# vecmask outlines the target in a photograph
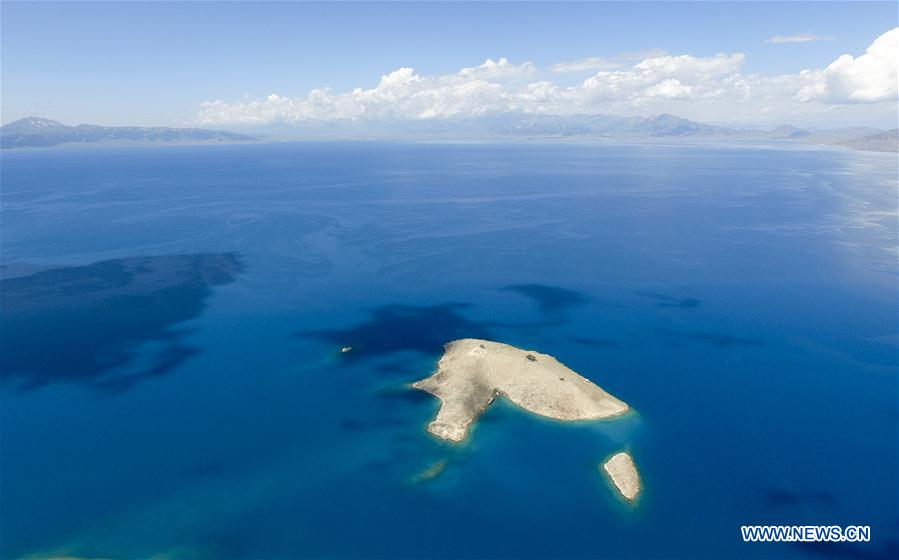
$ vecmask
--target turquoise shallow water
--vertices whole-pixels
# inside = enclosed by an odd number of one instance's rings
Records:
[[[2,320],[0,438],[0,557],[61,554],[89,557],[374,557],[893,558],[899,552],[897,365],[897,186],[895,155],[759,146],[418,145],[350,143],[5,152],[2,156]],[[566,425],[531,416],[501,402],[490,408],[463,446],[443,445],[423,432],[438,404],[404,385],[432,372],[443,342],[472,335],[548,352],[630,404],[635,412],[617,421]],[[865,544],[743,544],[740,524],[871,524],[873,541]],[[603,457],[629,449],[645,481],[644,494],[634,508],[618,501],[597,469]],[[446,467],[434,481],[416,481],[418,473],[441,461]]]

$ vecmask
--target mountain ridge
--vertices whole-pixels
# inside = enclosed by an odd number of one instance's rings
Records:
[[[110,127],[88,124],[69,126],[54,120],[33,116],[29,116],[7,124],[0,127],[0,146],[4,149],[35,147],[50,147],[65,144],[76,144],[123,142],[152,143],[223,143],[256,141],[254,137],[248,135],[226,131],[197,128],[150,127]]]
[[[313,121],[244,128],[256,131],[256,135],[230,131],[198,128],[144,127],[110,127],[88,124],[69,126],[54,120],[33,116],[24,118],[0,127],[0,144],[1,148],[46,147],[76,143],[83,144],[117,142],[146,143],[226,143],[258,141],[260,136],[269,141],[288,140],[374,140],[385,139],[421,140],[582,139],[714,139],[780,141],[833,146],[869,151],[897,152],[897,131],[862,127],[831,129],[800,128],[786,124],[767,129],[749,129],[701,123],[666,113],[642,117],[590,114],[559,115],[508,112],[462,118],[385,121],[373,120],[347,120]]]
[[[667,113],[642,117],[601,114],[582,114],[564,115],[505,112],[485,115],[444,119],[364,120],[340,119],[274,123],[267,125],[244,126],[239,129],[275,140],[326,140],[330,141],[353,140],[456,141],[485,140],[490,141],[515,140],[600,140],[681,139],[790,142],[806,144],[835,146],[872,151],[897,151],[888,131],[866,127],[852,127],[836,129],[799,128],[791,125],[763,128],[743,128],[698,122]]]

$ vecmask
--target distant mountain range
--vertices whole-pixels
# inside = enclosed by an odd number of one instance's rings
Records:
[[[520,113],[503,113],[469,118],[389,121],[357,121],[343,120],[302,122],[247,129],[260,135],[281,139],[349,140],[370,139],[431,140],[503,140],[520,139],[553,140],[677,139],[798,142],[810,144],[831,145],[873,151],[896,151],[897,131],[860,127],[826,130],[798,128],[786,125],[771,129],[749,129],[705,124],[668,114],[645,117],[625,117],[609,115],[552,115]]]
[[[138,142],[143,143],[219,143],[255,141],[260,135],[271,141],[296,139],[317,140],[403,139],[408,140],[597,139],[674,139],[678,138],[785,141],[838,146],[861,150],[897,152],[897,131],[860,127],[826,130],[802,129],[786,125],[771,129],[741,129],[700,123],[668,114],[645,117],[624,117],[609,115],[538,115],[523,113],[503,113],[469,118],[391,121],[368,120],[362,121],[343,120],[302,122],[250,129],[257,135],[193,128],[177,128],[107,127],[92,125],[67,126],[52,120],[30,117],[0,127],[0,144],[5,148],[53,146],[70,143]]]
[[[256,140],[251,136],[229,132],[194,128],[144,127],[109,127],[85,124],[76,126],[68,126],[55,121],[38,117],[27,117],[0,127],[0,145],[4,149],[30,147],[46,147],[74,143],[84,144],[93,143],[137,142],[144,143],[209,143],[246,142]]]
[[[870,151],[896,152],[899,151],[899,128],[885,131],[878,131],[860,136],[851,138],[846,138],[836,142],[836,144],[856,149]]]
[[[656,115],[644,118],[636,117],[623,117],[608,115],[576,115],[566,116],[511,114],[494,119],[489,125],[491,132],[502,134],[526,136],[539,135],[572,136],[589,135],[616,138],[630,137],[637,138],[645,137],[654,138],[701,136],[708,137],[733,136],[737,131],[725,127],[703,124],[667,114]]]
[[[439,119],[405,120],[333,120],[311,121],[246,128],[253,133],[283,139],[366,139],[491,140],[536,138],[541,139],[566,138],[654,138],[677,137],[722,137],[738,135],[739,131],[724,127],[703,124],[666,114],[644,118],[607,115],[555,115],[519,113],[510,112],[472,117]]]
[[[489,136],[510,137],[637,139],[642,138],[672,139],[679,138],[750,140],[785,140],[813,144],[842,146],[857,149],[877,151],[897,151],[897,129],[885,131],[873,128],[857,127],[827,130],[803,129],[785,125],[772,129],[741,129],[700,123],[668,114],[657,115],[644,118],[606,115],[575,115],[567,116],[516,114],[507,114],[471,119],[451,125],[445,122],[419,127],[422,131],[468,133],[480,131]]]

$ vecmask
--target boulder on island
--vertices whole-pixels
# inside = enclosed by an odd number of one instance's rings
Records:
[[[600,419],[620,415],[628,410],[628,406],[550,356],[500,343],[476,339],[462,339],[445,344],[445,353],[438,363],[437,371],[429,377],[416,382],[412,386],[432,394],[442,401],[441,407],[436,417],[428,426],[428,431],[438,437],[455,442],[463,441],[470,426],[499,395],[516,405],[541,416],[568,421]]]
[[[619,452],[604,463],[603,468],[620,494],[628,501],[633,501],[641,490],[640,478],[633,460],[629,454],[625,452]]]

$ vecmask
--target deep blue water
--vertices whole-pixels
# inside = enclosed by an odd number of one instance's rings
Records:
[[[2,156],[2,305],[0,477],[0,556],[263,558],[325,556],[330,557],[895,558],[899,551],[899,403],[897,388],[897,172],[895,155],[768,146],[421,145],[346,143],[4,152]],[[440,444],[424,432],[437,402],[404,386],[431,373],[444,341],[467,336],[486,337],[554,355],[632,406],[635,413],[614,421],[569,425],[538,419],[499,401],[482,417],[465,445]],[[740,524],[870,524],[873,542],[863,544],[743,544]],[[605,456],[629,449],[644,477],[644,492],[636,507],[620,503],[597,470]],[[432,481],[417,480],[418,473],[443,460],[446,469]]]

